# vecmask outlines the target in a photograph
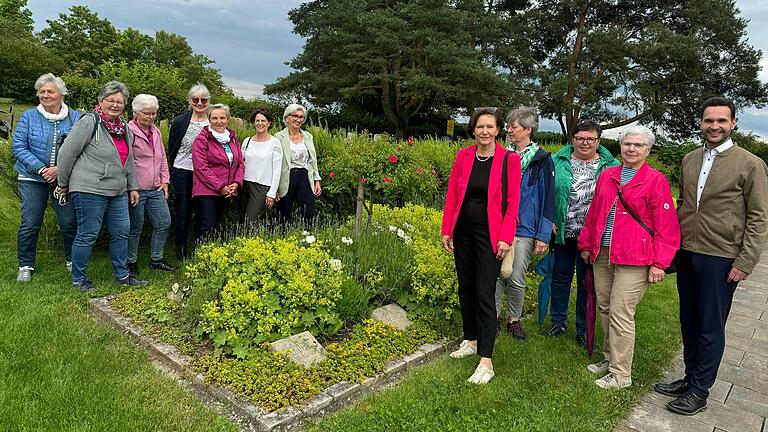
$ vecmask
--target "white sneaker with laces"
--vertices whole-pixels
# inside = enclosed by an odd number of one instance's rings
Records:
[[[17,278],[18,283],[19,282],[29,282],[31,279],[31,273],[34,269],[33,267],[29,266],[22,266],[24,267],[19,267]]]
[[[595,381],[596,385],[604,389],[623,388],[630,387],[632,382],[630,378],[624,378],[617,375],[614,373],[610,372],[602,378]]]
[[[591,364],[590,363],[587,367],[588,371],[597,374],[604,374],[608,372],[608,370],[610,362],[608,360],[604,360],[599,362]]]
[[[487,384],[495,375],[494,371],[486,367],[481,363],[479,363],[475,371],[472,375],[467,381],[474,384]]]
[[[477,349],[467,340],[463,340],[457,350],[453,351],[448,355],[452,358],[458,359],[466,357],[477,353]]]

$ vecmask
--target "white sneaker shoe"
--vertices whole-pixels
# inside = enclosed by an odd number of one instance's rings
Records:
[[[616,388],[616,389],[629,387],[632,383],[631,378],[624,378],[617,375],[613,373],[609,373],[605,376],[595,381],[596,385],[604,389],[611,389]]]
[[[72,263],[71,261],[67,261],[66,263],[66,267],[69,273],[71,274],[72,272]]]
[[[477,348],[473,346],[468,340],[463,340],[457,350],[453,351],[448,355],[452,358],[458,359],[473,355],[477,353]]]
[[[34,269],[33,267],[29,266],[22,266],[24,267],[19,267],[17,278],[18,283],[19,282],[29,282],[31,279],[31,273]]]
[[[610,362],[608,360],[604,360],[599,362],[591,364],[590,363],[587,367],[588,371],[597,374],[606,374],[608,371]]]
[[[472,375],[467,381],[474,384],[487,384],[491,379],[495,377],[495,374],[493,370],[486,367],[481,363],[479,363],[475,371]]]

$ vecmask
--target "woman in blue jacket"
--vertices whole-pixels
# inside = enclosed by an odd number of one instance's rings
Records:
[[[545,252],[551,239],[554,213],[554,165],[550,154],[530,140],[538,129],[539,117],[534,107],[523,107],[509,112],[506,119],[509,143],[508,150],[514,151],[520,156],[522,172],[517,228],[515,237],[513,266],[511,275],[507,280],[498,279],[496,289],[496,310],[499,315],[504,292],[507,291],[508,321],[505,329],[517,339],[525,339],[526,335],[520,323],[526,286],[526,274],[532,253],[541,254]]]
[[[14,170],[18,173],[18,187],[21,200],[21,220],[18,232],[17,244],[19,268],[16,281],[29,282],[35,266],[36,246],[49,196],[63,237],[64,256],[67,268],[71,271],[71,248],[76,232],[76,221],[73,206],[53,194],[56,187],[58,151],[63,139],[69,132],[72,126],[81,117],[78,112],[70,109],[62,100],[67,93],[65,81],[48,72],[38,78],[34,86],[40,103],[36,108],[25,111],[17,124],[13,137],[12,151],[15,158]]]

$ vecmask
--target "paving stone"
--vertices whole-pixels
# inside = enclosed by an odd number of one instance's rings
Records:
[[[723,403],[711,400],[708,400],[707,410],[696,415],[697,420],[728,431],[749,432],[760,432],[762,427],[763,418],[755,413],[745,411]]]
[[[726,363],[722,363],[718,372],[718,378],[749,389],[765,394],[768,392],[768,376],[765,372],[755,371],[731,365]]]
[[[760,319],[764,309],[746,303],[734,301],[731,310],[730,315],[736,315],[745,316],[749,318],[756,319]]]
[[[719,401],[717,402],[725,403],[733,384],[729,382],[718,379],[716,379],[714,384],[710,390],[710,395],[709,400]]]
[[[768,330],[766,329],[759,328],[754,330],[753,339],[757,339],[759,340],[768,342]]]
[[[740,365],[742,361],[746,351],[730,346],[726,346],[723,357],[722,361],[738,366]]]
[[[742,301],[747,302],[757,307],[762,307],[760,306],[765,305],[768,300],[768,296],[761,291],[753,290],[737,290],[734,294],[734,301]]]
[[[270,343],[271,348],[276,352],[290,351],[288,358],[292,361],[306,368],[325,359],[327,355],[326,351],[308,331],[307,331]]]
[[[630,414],[625,423],[626,426],[638,432],[712,432],[713,426],[700,421],[698,416],[692,417],[687,417],[675,414],[662,407],[650,404],[642,404],[634,409]]]
[[[768,417],[768,395],[760,393],[738,386],[734,386],[726,402],[726,406],[732,406],[746,411],[755,413],[763,417]]]
[[[746,352],[741,364],[742,367],[753,370],[759,372],[768,372],[768,357],[766,357],[756,354],[750,352]]]
[[[745,350],[749,353],[757,354],[768,358],[768,341],[760,339],[756,339],[752,338],[747,344]]]
[[[612,432],[637,432],[636,430],[622,424],[623,425],[616,426],[613,430]]]
[[[371,317],[374,320],[397,327],[397,328],[404,329],[410,326],[412,323],[407,317],[407,313],[403,308],[396,304],[392,303],[378,308],[372,312]]]

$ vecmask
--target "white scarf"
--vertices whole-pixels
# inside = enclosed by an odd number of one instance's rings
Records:
[[[231,138],[229,130],[225,129],[224,132],[220,133],[214,130],[209,126],[208,125],[208,130],[209,130],[216,140],[222,144],[226,144],[230,142]]]
[[[40,103],[37,107],[37,109],[47,120],[52,121],[60,121],[64,119],[68,116],[69,112],[68,107],[65,103],[62,102],[61,111],[57,114],[53,114],[46,111]]]

